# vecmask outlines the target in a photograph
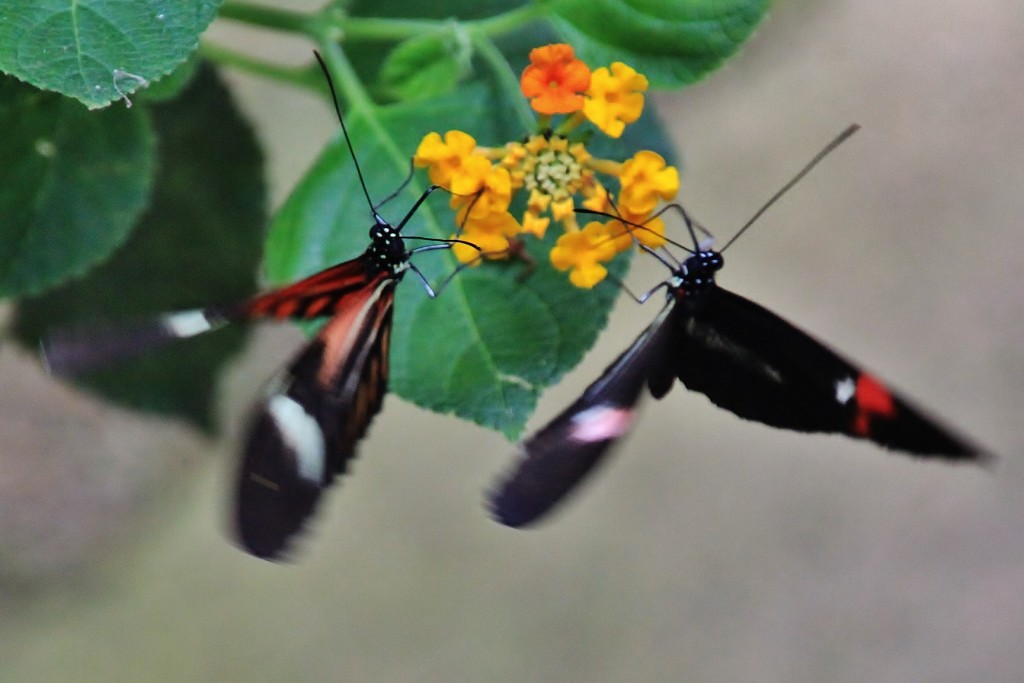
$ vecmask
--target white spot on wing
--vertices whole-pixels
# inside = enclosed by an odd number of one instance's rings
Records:
[[[191,337],[205,332],[210,330],[212,326],[209,320],[203,312],[199,310],[193,310],[169,314],[164,317],[163,323],[167,330],[173,335],[177,337]]]
[[[621,437],[627,432],[632,422],[633,410],[611,406],[599,405],[588,409],[572,417],[572,429],[568,437],[574,440],[588,443],[609,440]]]
[[[295,400],[283,395],[275,395],[268,401],[268,413],[275,423],[284,442],[294,453],[299,476],[318,485],[323,482],[325,462],[325,446],[323,434],[317,422]]]
[[[837,381],[835,387],[835,392],[836,400],[842,405],[847,404],[856,392],[856,383],[852,378],[848,377]]]

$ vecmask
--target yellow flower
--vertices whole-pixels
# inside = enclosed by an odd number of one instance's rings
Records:
[[[592,211],[607,213],[612,212],[614,208],[611,199],[610,194],[605,187],[599,185],[582,203],[583,207]]]
[[[418,147],[413,159],[416,167],[429,167],[429,176],[432,183],[444,187],[449,187],[454,175],[460,171],[466,158],[471,156],[476,146],[476,140],[464,131],[452,130],[446,133],[443,143],[440,135],[436,132],[432,132],[425,136]]]
[[[520,83],[523,94],[529,99],[534,110],[545,115],[571,113],[579,110],[583,107],[584,101],[582,94],[589,87],[591,75],[589,68],[580,60],[576,58],[572,47],[565,44],[553,44],[533,49],[530,53],[531,64],[522,72]]]
[[[449,190],[461,238],[480,247],[484,253],[459,243],[452,246],[460,262],[476,264],[488,259],[514,258],[513,247],[523,249],[523,234],[543,238],[553,223],[563,231],[548,256],[556,268],[569,271],[572,284],[590,289],[608,275],[604,265],[617,254],[639,245],[653,249],[666,244],[664,220],[653,216],[661,200],[669,200],[679,189],[679,173],[652,151],[639,151],[629,160],[593,157],[584,144],[595,132],[590,126],[575,135],[574,131],[589,122],[607,137],[617,137],[642,114],[647,78],[621,62],[592,72],[568,45],[556,44],[534,49],[520,82],[524,94],[539,114],[537,132],[522,139],[491,147],[479,147],[473,137],[460,131],[448,131],[443,139],[436,131],[425,136],[416,152],[415,165],[428,168],[431,181]],[[581,230],[576,209],[578,205],[604,215]],[[611,194],[604,184],[609,180],[621,188],[617,196]],[[568,114],[559,122],[551,121],[552,114]],[[518,207],[519,215],[508,213],[513,203]]]
[[[507,242],[502,244],[499,237],[495,237],[484,233],[478,234],[458,233],[451,236],[451,239],[459,239],[477,245],[478,250],[466,244],[458,242],[453,243],[451,249],[457,260],[463,264],[469,264],[473,267],[479,265],[490,251],[500,251],[507,247]]]
[[[453,201],[472,195],[482,188],[492,166],[489,160],[478,154],[471,154],[461,158],[459,165],[450,165],[451,171],[447,186],[453,195]]]
[[[677,169],[666,165],[664,158],[652,151],[642,150],[623,164],[620,175],[621,191],[619,201],[620,212],[636,215],[648,215],[656,208],[658,199],[669,200],[679,191],[679,177]]]
[[[615,247],[617,252],[626,251],[632,247],[634,243],[638,242],[652,249],[656,249],[666,244],[664,220],[660,217],[650,218],[643,220],[633,220],[624,216],[619,220],[612,220],[608,224],[610,238]]]
[[[527,203],[527,207],[523,221],[523,231],[534,235],[539,238],[543,238],[550,222],[550,217],[542,217],[541,214],[547,210],[551,202],[551,197],[535,189],[531,191]]]
[[[507,212],[512,196],[511,178],[507,169],[493,165],[483,157],[477,156],[479,162],[475,161],[464,166],[467,172],[454,176],[451,189],[451,208],[460,210],[457,219],[460,224],[467,219],[466,210],[470,211],[468,221],[496,212]]]
[[[498,259],[506,257],[509,252],[509,239],[521,233],[522,228],[513,215],[506,211],[498,211],[475,219],[466,223],[461,234],[452,236],[476,244],[480,252],[467,245],[455,243],[452,248],[457,259],[461,262],[476,265],[483,259]]]
[[[552,265],[559,270],[570,270],[570,280],[576,287],[590,289],[606,277],[608,271],[601,262],[608,262],[617,254],[607,226],[595,221],[587,224],[581,231],[567,232],[560,236],[550,254]]]
[[[610,69],[602,67],[593,72],[583,107],[584,115],[609,137],[616,138],[621,137],[626,124],[635,122],[641,115],[644,104],[644,93],[649,86],[646,78],[624,63],[614,62]]]
[[[551,213],[553,218],[558,221],[565,223],[570,220],[575,225],[574,203],[572,197],[566,197],[556,201],[551,204]]]
[[[664,220],[660,216],[643,221],[639,228],[633,227],[633,235],[642,243],[651,249],[655,249],[666,244]]]
[[[564,137],[553,135],[533,135],[524,143],[514,143],[509,145],[510,152],[502,162],[510,171],[514,188],[523,187],[530,193],[526,213],[523,220],[524,230],[542,238],[551,220],[540,215],[550,208],[553,217],[564,225],[566,230],[574,231],[578,229],[575,215],[572,210],[574,195],[592,193],[599,184],[587,164],[592,158],[581,143],[572,143]]]

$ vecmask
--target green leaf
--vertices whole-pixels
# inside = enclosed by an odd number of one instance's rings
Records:
[[[675,87],[695,82],[736,52],[766,15],[771,0],[559,0],[551,5],[553,23],[566,42],[574,46],[578,56],[592,68],[608,65],[614,61],[622,61],[644,74],[655,88]]]
[[[169,73],[197,48],[199,36],[215,17],[220,0],[21,0],[4,0],[0,6],[0,69],[42,89],[56,91],[77,99],[91,108],[102,107]]]
[[[532,272],[521,264],[489,264],[460,273],[435,302],[416,291],[409,316],[396,315],[392,346],[392,376],[397,394],[423,407],[442,413],[449,412],[496,430],[513,439],[520,435],[541,391],[557,382],[582,359],[606,324],[608,314],[619,290],[609,282],[590,290],[581,290],[569,284],[566,273],[557,272],[548,263],[548,254],[559,232],[552,228],[544,241],[530,240],[529,251],[537,266]],[[617,276],[623,276],[628,260],[621,256],[609,268]]]
[[[395,99],[406,101],[426,100],[450,92],[461,78],[469,72],[469,42],[459,45],[458,33],[445,31],[420,36],[401,43],[390,53],[381,69],[381,84],[387,94]]]
[[[546,243],[528,246],[537,263],[536,270],[519,283],[526,267],[519,263],[487,264],[460,272],[434,301],[428,298],[412,273],[398,289],[391,359],[391,388],[401,396],[433,411],[453,413],[514,437],[521,432],[541,390],[559,379],[579,361],[603,327],[618,290],[610,283],[585,292],[570,286],[565,273],[554,272],[546,256],[559,231],[551,230]],[[367,232],[373,221],[343,140],[337,138],[323,153],[273,220],[266,250],[266,272],[274,283],[287,283],[362,253],[367,245]],[[412,153],[425,133],[459,128],[471,133],[481,144],[497,146],[522,136],[522,130],[502,130],[493,111],[493,98],[487,89],[476,86],[427,102],[351,114],[346,121],[373,200],[378,202],[408,177]],[[409,221],[402,234],[441,237],[453,234],[455,226],[445,193],[438,191]],[[398,196],[379,209],[393,223],[398,224],[425,187],[421,171]],[[416,257],[415,263],[435,286],[456,268],[448,252],[432,252]],[[613,263],[614,272],[621,273],[627,264],[623,259]]]
[[[201,69],[179,99],[152,107],[161,161],[152,204],[132,237],[110,260],[80,281],[19,305],[15,323],[16,337],[31,347],[50,329],[109,323],[115,318],[140,318],[164,311],[238,301],[252,293],[264,230],[264,189],[261,177],[261,156],[254,136],[211,69]],[[181,416],[208,431],[213,428],[213,391],[220,368],[243,346],[244,329],[223,330],[80,378],[75,382],[116,402],[159,413]]]
[[[0,274],[0,296],[37,293],[80,273],[109,256],[127,237],[148,200],[153,172],[153,135],[147,113],[141,108],[119,108],[91,113],[74,101],[27,86],[7,77],[0,77],[0,160]]]

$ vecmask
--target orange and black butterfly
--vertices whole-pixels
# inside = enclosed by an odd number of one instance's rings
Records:
[[[72,375],[172,341],[201,334],[233,321],[262,319],[327,320],[317,334],[295,357],[257,405],[249,429],[238,472],[234,524],[238,542],[249,553],[269,560],[281,557],[312,514],[324,489],[343,473],[387,392],[390,341],[396,285],[409,269],[418,275],[431,298],[436,294],[409,258],[419,251],[449,248],[455,240],[402,237],[401,230],[437,186],[430,186],[396,225],[384,220],[371,201],[339,108],[338,115],[362,188],[371,209],[370,244],[362,254],[281,289],[263,293],[235,306],[205,308],[166,314],[130,328],[70,331],[50,337],[43,346],[44,362],[55,375]],[[408,250],[404,239],[424,239],[435,243]],[[326,67],[317,53],[333,95],[334,90]]]

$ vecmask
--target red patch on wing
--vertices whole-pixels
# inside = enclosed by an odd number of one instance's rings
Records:
[[[896,414],[896,408],[894,400],[887,388],[870,375],[863,373],[857,378],[855,397],[857,412],[854,417],[852,429],[857,434],[863,436],[869,436],[871,419],[876,416],[885,419],[893,419]]]
[[[251,318],[271,317],[276,319],[293,318],[313,318],[328,315],[331,309],[337,310],[348,305],[348,298],[354,294],[358,299],[361,290],[378,281],[380,273],[368,269],[364,256],[338,264],[281,289],[261,294],[246,302],[244,316]]]

